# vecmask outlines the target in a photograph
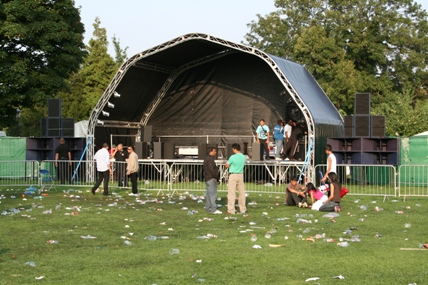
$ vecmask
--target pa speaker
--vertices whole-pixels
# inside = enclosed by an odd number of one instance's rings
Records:
[[[61,119],[59,118],[52,118],[48,117],[47,120],[47,136],[52,137],[60,137],[61,135]]]
[[[61,112],[62,108],[62,100],[60,99],[48,99],[48,117],[56,117],[58,118],[62,116]]]
[[[216,144],[200,144],[198,147],[198,159],[201,160],[205,160],[205,159],[209,152],[209,148],[213,147],[216,148],[217,153],[214,159],[217,160],[218,158],[218,145]]]
[[[163,142],[154,142],[153,145],[153,158],[156,159],[163,159]]]
[[[355,136],[354,131],[354,117],[352,116],[345,116],[344,119],[344,136],[347,137],[351,137]]]
[[[48,136],[47,131],[47,118],[43,118],[41,119],[40,128],[40,135],[41,137],[45,137]]]
[[[227,144],[226,149],[226,159],[229,160],[230,156],[232,156],[234,153],[232,148],[232,144]]]
[[[371,116],[371,136],[374,137],[385,137],[385,116]]]
[[[370,115],[370,93],[356,93],[354,99],[354,115]]]
[[[263,150],[260,143],[253,143],[252,146],[252,160],[255,161],[263,161]]]
[[[165,142],[163,146],[163,159],[174,159],[175,155],[175,145],[173,143]]]
[[[148,143],[144,142],[135,142],[135,151],[139,159],[145,159],[149,158],[149,147]]]
[[[370,116],[355,116],[355,137],[370,137]]]
[[[151,142],[152,140],[152,127],[151,125],[141,126],[141,141],[144,142]]]
[[[61,118],[61,136],[66,137],[74,137],[74,119],[72,118]]]

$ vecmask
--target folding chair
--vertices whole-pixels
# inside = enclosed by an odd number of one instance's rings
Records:
[[[55,184],[55,182],[52,176],[48,170],[44,169],[41,169],[39,170],[41,182],[41,187],[40,191],[43,191],[47,185],[49,182],[49,184],[49,188],[46,190],[49,191],[52,187],[56,190],[54,191],[57,191]]]

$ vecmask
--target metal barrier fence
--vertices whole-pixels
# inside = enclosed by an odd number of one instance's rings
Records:
[[[349,195],[355,195],[388,196],[397,196],[396,170],[394,166],[390,165],[353,165],[339,164],[337,167],[337,172],[339,181],[343,186],[349,190]],[[328,165],[317,165],[315,168],[316,173],[320,173],[325,174]],[[316,180],[316,185],[320,185],[320,176]]]
[[[39,180],[40,176],[39,171],[39,163],[36,161],[0,161],[0,185],[11,186],[20,186],[39,185]]]
[[[403,197],[412,196],[428,196],[428,165],[401,165],[398,170],[399,176],[398,180],[399,188],[399,196],[405,196]]]

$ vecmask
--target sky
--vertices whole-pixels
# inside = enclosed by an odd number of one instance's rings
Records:
[[[276,10],[274,6],[274,0],[121,0],[75,0],[76,6],[81,8],[81,15],[82,21],[85,26],[85,43],[87,44],[93,33],[93,24],[96,17],[100,17],[101,27],[106,28],[108,39],[111,44],[113,35],[119,40],[121,48],[128,47],[127,56],[129,57],[179,36],[190,33],[203,33],[238,43],[244,40],[244,35],[250,31],[246,25],[252,21],[257,21],[257,14],[264,15]],[[428,11],[428,0],[417,0],[416,2],[422,5],[422,8]],[[109,45],[109,53],[114,56],[113,44]]]

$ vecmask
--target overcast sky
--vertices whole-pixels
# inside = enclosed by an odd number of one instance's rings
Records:
[[[76,6],[81,8],[81,17],[85,27],[85,44],[92,36],[94,19],[98,16],[101,21],[101,27],[106,27],[109,43],[114,35],[119,39],[122,48],[129,47],[127,53],[128,57],[182,35],[197,32],[211,35],[238,43],[244,40],[245,34],[249,31],[247,24],[253,20],[257,20],[256,14],[265,15],[275,10],[274,0],[150,0],[75,0]],[[425,10],[428,10],[428,0],[417,0]],[[113,45],[109,45],[109,53],[114,57]]]

